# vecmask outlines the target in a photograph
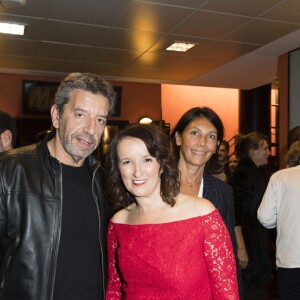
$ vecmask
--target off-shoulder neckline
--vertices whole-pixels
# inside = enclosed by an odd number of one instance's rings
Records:
[[[151,225],[149,226],[160,225],[165,225],[177,223],[182,222],[191,221],[199,218],[203,218],[208,217],[213,214],[215,214],[218,210],[215,208],[214,210],[207,214],[203,215],[201,215],[184,219],[176,220],[168,222],[152,223],[133,224],[121,223],[115,222],[110,219],[110,223],[111,223],[118,226],[120,225],[121,226],[144,226]]]

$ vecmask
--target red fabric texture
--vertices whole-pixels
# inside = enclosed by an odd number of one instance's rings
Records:
[[[218,211],[215,210],[209,214],[184,220],[158,224],[129,225],[110,222],[108,232],[108,258],[109,262],[108,281],[106,300],[125,299],[129,300],[154,299],[166,300],[175,299],[199,299],[203,300],[214,299],[227,299],[234,300],[239,299],[236,275],[235,262],[232,246],[228,231]]]

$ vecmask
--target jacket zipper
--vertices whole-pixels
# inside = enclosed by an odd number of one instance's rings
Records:
[[[105,297],[105,291],[106,287],[104,281],[104,265],[103,261],[104,259],[103,246],[101,240],[101,217],[98,203],[97,198],[95,194],[94,187],[94,183],[95,175],[100,166],[99,163],[93,173],[92,182],[92,190],[93,198],[94,198],[97,210],[99,223],[99,232],[98,237],[100,246],[101,256],[101,260],[102,284],[103,296],[103,300]]]
[[[60,163],[59,162],[60,170],[60,196],[61,200],[60,203],[60,208],[59,217],[60,221],[58,233],[58,237],[56,245],[56,247],[54,255],[54,265],[52,279],[52,285],[51,289],[50,300],[53,300],[54,289],[56,274],[57,264],[57,260],[59,247],[61,235],[61,231],[62,215],[62,206],[63,200],[62,195],[62,167]]]
[[[6,266],[6,267],[3,273],[3,277],[1,281],[0,287],[1,291],[1,295],[3,295],[4,291],[5,280],[6,278],[5,273],[6,275],[6,270],[7,270],[11,260],[11,255],[10,255],[7,261]]]

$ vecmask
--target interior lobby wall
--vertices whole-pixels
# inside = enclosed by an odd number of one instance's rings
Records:
[[[189,109],[193,107],[200,106],[200,107],[205,106],[209,107],[217,113],[222,120],[225,128],[225,139],[229,139],[233,136],[238,133],[239,107],[239,89],[234,89],[216,88],[204,87],[203,87],[162,84],[162,118],[168,123],[170,124],[171,131],[176,124],[180,117]]]
[[[120,117],[112,117],[111,120],[127,120],[131,123],[135,123],[143,116],[147,115],[154,120],[160,120],[162,116],[161,113],[161,85],[159,84],[136,83],[132,82],[118,82],[111,81],[112,84],[118,86],[122,86],[121,113]],[[58,77],[38,76],[32,75],[10,74],[1,73],[0,76],[0,110],[6,111],[14,117],[19,118],[49,118],[50,115],[28,114],[23,114],[22,80],[32,80],[43,81],[60,82],[62,78]]]

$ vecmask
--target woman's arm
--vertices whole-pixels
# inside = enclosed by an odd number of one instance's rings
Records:
[[[108,234],[107,238],[108,246],[108,280],[106,292],[106,300],[116,300],[121,299],[121,293],[120,289],[121,287],[121,283],[116,264],[117,262],[116,258],[117,254],[117,248],[118,248],[116,232],[115,231],[114,224],[110,221],[108,228]]]
[[[239,299],[236,269],[236,264],[231,240],[227,229],[218,211],[209,218],[204,220],[203,225],[205,235],[204,248],[205,246],[204,254],[209,275],[211,288],[213,296],[213,299],[220,299],[218,300],[226,299],[235,300]]]

